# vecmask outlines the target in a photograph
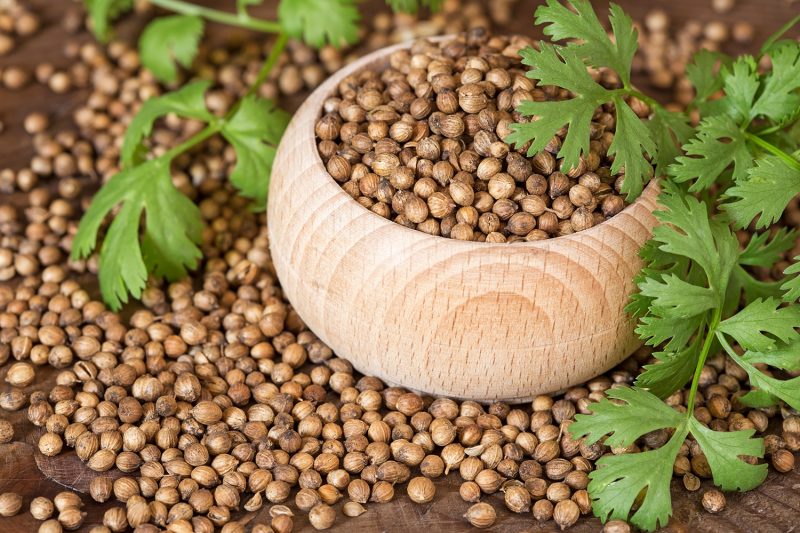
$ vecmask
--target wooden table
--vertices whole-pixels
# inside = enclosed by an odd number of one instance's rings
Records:
[[[700,505],[701,491],[688,494],[676,480],[673,485],[674,516],[665,531],[719,533],[776,533],[794,531],[800,518],[800,470],[782,476],[772,471],[763,486],[749,493],[728,495],[728,507],[717,516],[703,512]],[[0,492],[14,491],[24,495],[24,512],[12,518],[0,519],[0,532],[35,532],[39,525],[26,510],[31,499],[39,495],[51,497],[68,487],[85,492],[93,473],[82,465],[73,452],[63,453],[55,458],[46,458],[35,450],[40,431],[30,425],[23,412],[1,414],[14,424],[18,442],[0,446]],[[349,520],[339,513],[333,531],[382,531],[395,533],[424,530],[440,533],[454,533],[469,529],[462,516],[468,506],[458,495],[459,478],[455,474],[437,481],[437,496],[431,504],[423,505],[413,504],[399,488],[395,501],[383,505],[371,504],[361,517]],[[23,116],[34,110],[45,111],[50,116],[53,132],[70,126],[72,111],[87,95],[79,89],[58,97],[40,85],[34,84],[22,91],[13,93],[0,88],[0,121],[5,122],[5,130],[0,136],[0,168],[20,168],[26,165],[32,153],[31,139],[22,129]],[[740,0],[733,10],[723,15],[712,13],[709,0],[674,0],[668,3],[621,0],[620,4],[637,20],[650,9],[661,4],[678,23],[694,18],[703,21],[717,19],[725,21],[748,20],[757,27],[757,43],[800,10],[800,4],[785,0]],[[23,0],[40,14],[44,26],[38,34],[19,44],[12,54],[0,59],[0,68],[15,65],[33,66],[44,61],[63,67],[70,62],[61,54],[67,39],[90,40],[89,35],[67,36],[58,23],[73,2],[40,0]],[[537,524],[529,514],[515,515],[505,510],[501,495],[487,497],[498,511],[498,521],[491,530],[511,533],[557,531],[554,523]],[[533,25],[533,6],[541,2],[523,0],[517,6],[514,21],[506,31],[537,35]],[[101,522],[103,511],[110,506],[97,504],[85,495],[87,518],[83,531]],[[569,530],[578,533],[598,532],[602,527],[598,519],[585,517]],[[121,37],[130,38],[142,27],[142,20],[129,19],[119,26]],[[53,383],[53,373],[44,371],[31,390],[46,390]],[[0,195],[0,203],[23,204],[23,194]],[[294,531],[311,530],[304,515],[297,514]],[[380,2],[372,0],[361,8],[368,14],[383,8]],[[266,505],[259,515],[249,516],[251,523],[269,520]],[[261,8],[266,15],[274,11],[275,2],[268,0]],[[283,102],[284,107],[295,108],[299,102]],[[226,6],[234,2],[208,2]],[[0,372],[0,381],[6,376],[4,367]],[[0,392],[8,386],[1,381]],[[220,31],[212,26],[212,33]]]

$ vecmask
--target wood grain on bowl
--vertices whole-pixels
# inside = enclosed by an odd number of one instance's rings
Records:
[[[318,88],[298,110],[283,138],[273,167],[268,216],[270,243],[275,267],[285,293],[307,325],[340,356],[349,359],[359,371],[404,387],[433,394],[484,401],[501,400],[519,401],[581,383],[618,364],[638,346],[632,320],[623,310],[634,287],[632,279],[641,266],[637,253],[655,224],[657,184],[652,182],[638,200],[607,222],[580,233],[539,242],[502,244],[455,241],[402,227],[363,208],[329,176],[317,152],[314,129],[324,101],[345,76],[364,69],[385,69],[390,54],[408,43],[374,52],[340,71]]]

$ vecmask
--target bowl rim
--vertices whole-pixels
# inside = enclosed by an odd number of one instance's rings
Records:
[[[376,228],[388,231],[401,230],[407,232],[407,236],[421,243],[434,241],[443,246],[466,247],[478,250],[512,250],[517,251],[521,249],[546,250],[557,244],[565,244],[569,241],[584,241],[610,229],[618,229],[624,232],[624,227],[620,227],[627,215],[635,219],[639,218],[632,212],[644,207],[648,212],[653,211],[642,204],[651,201],[655,202],[660,190],[658,177],[653,177],[644,187],[638,198],[608,220],[583,231],[536,241],[520,241],[512,243],[491,243],[453,239],[439,235],[433,235],[402,225],[383,217],[359,204],[356,199],[349,195],[329,173],[319,153],[315,129],[316,122],[321,116],[324,103],[336,90],[339,83],[346,77],[368,69],[370,64],[385,61],[394,52],[407,49],[421,39],[417,38],[378,49],[341,68],[332,74],[308,96],[295,116],[307,113],[313,116],[313,120],[302,122],[298,121],[298,132],[303,138],[310,134],[313,156],[312,165],[320,168],[330,184],[337,188],[336,195],[346,199],[345,205],[355,208],[361,213],[365,213],[372,217]],[[439,43],[456,38],[458,34],[448,34],[422,38],[428,41]]]

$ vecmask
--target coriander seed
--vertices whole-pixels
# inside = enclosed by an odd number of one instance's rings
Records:
[[[474,527],[482,529],[490,527],[493,525],[496,519],[496,513],[493,507],[487,503],[481,502],[473,505],[468,509],[464,516],[469,523]]]

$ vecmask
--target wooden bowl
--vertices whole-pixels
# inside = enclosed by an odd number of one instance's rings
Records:
[[[456,241],[406,228],[369,211],[352,199],[328,174],[316,148],[314,127],[324,103],[344,77],[364,69],[385,70],[390,53],[410,45],[402,44],[373,52],[334,74],[309,97],[295,115],[283,137],[272,170],[268,215],[271,254],[282,288],[301,318],[337,355],[350,360],[356,369],[392,384],[427,393],[481,401],[521,401],[579,384],[613,367],[638,347],[631,318],[623,310],[634,287],[632,279],[641,267],[638,251],[649,237],[657,219],[652,215],[659,186],[653,181],[639,199],[610,220],[580,233],[537,242],[502,244]]]

